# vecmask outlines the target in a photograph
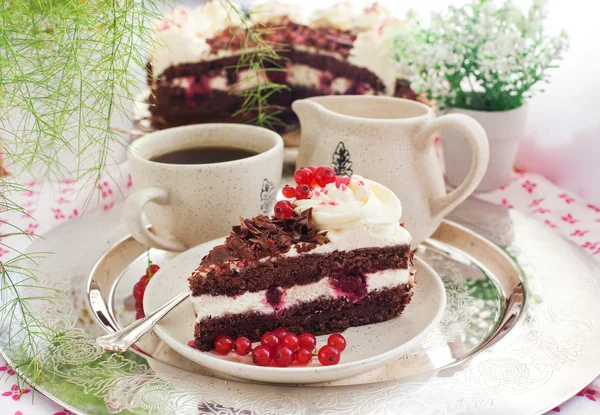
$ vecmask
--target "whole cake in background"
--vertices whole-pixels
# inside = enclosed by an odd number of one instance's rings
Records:
[[[318,95],[345,94],[393,95],[412,99],[416,98],[406,83],[398,79],[386,34],[388,28],[402,23],[390,15],[389,11],[376,3],[361,11],[349,2],[341,3],[327,9],[315,11],[309,19],[305,18],[300,7],[296,5],[272,2],[257,6],[247,14],[251,22],[263,32],[262,38],[276,47],[279,60],[268,64],[282,70],[268,71],[258,76],[249,69],[236,69],[241,55],[252,50],[240,26],[242,22],[240,15],[231,11],[229,4],[220,0],[211,0],[192,10],[176,7],[156,28],[159,41],[148,61],[150,94],[149,99],[152,125],[156,128],[207,122],[245,122],[257,114],[242,113],[232,117],[244,104],[243,91],[257,87],[263,78],[289,87],[270,96],[268,104],[283,110],[280,115],[283,121],[292,124],[297,121],[289,106],[294,100]]]
[[[358,176],[336,176],[330,167],[300,169],[296,174],[297,188],[286,186],[282,193],[291,200],[280,201],[275,206],[275,215],[241,219],[240,225],[234,227],[224,244],[212,249],[189,278],[191,297],[196,314],[195,343],[199,350],[210,350],[217,336],[245,337],[257,342],[264,333],[282,327],[293,333],[311,332],[315,335],[338,332],[350,327],[385,321],[399,315],[410,301],[415,280],[409,232],[400,224],[402,209],[399,199],[386,187]]]

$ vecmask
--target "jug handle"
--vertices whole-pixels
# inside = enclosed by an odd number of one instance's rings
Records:
[[[488,164],[489,158],[489,145],[487,135],[482,126],[475,119],[463,114],[446,114],[430,122],[425,128],[419,137],[421,142],[427,139],[427,147],[433,144],[435,137],[434,133],[439,132],[445,129],[454,129],[460,132],[467,138],[472,149],[472,157],[471,166],[466,178],[457,188],[442,197],[432,200],[430,204],[431,215],[433,219],[440,219],[444,217],[471,194],[482,180]]]

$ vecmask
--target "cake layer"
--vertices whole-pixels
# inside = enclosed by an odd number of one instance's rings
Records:
[[[222,61],[224,66],[235,66],[242,51],[249,54],[254,50],[254,46],[245,35],[244,31],[236,27],[232,27],[200,41],[191,32],[175,30],[163,33],[161,37],[166,40],[164,45],[157,45],[160,49],[154,52],[155,58],[152,64],[155,76],[173,76],[171,71],[174,67],[201,64],[206,62],[209,66],[216,61]],[[311,28],[304,25],[286,22],[286,24],[276,27],[270,27],[262,31],[262,41],[270,44],[282,58],[287,59],[294,57],[294,52],[306,52],[319,55],[332,57],[338,60],[346,60],[351,58],[351,52],[356,39],[356,35],[343,30],[332,28]],[[175,45],[175,51],[166,44],[177,42],[190,46],[192,50],[180,51],[182,45]],[[370,62],[364,62],[368,65],[359,66],[369,66]]]
[[[254,87],[262,79],[246,70],[234,71],[238,56],[213,61],[185,64],[169,68],[158,81],[151,81],[152,93],[148,99],[153,126],[159,128],[206,122],[245,122],[250,120],[256,115],[252,114],[232,116],[237,110],[243,107],[244,99],[238,92]],[[385,93],[385,87],[379,78],[367,69],[357,67],[329,56],[319,56],[297,51],[289,54],[285,64],[285,71],[271,71],[265,73],[273,82],[288,85],[289,89],[273,94],[268,100],[268,105],[281,109],[289,109],[293,101],[314,96],[335,94],[380,95]],[[291,109],[277,116],[283,123],[293,126],[298,122]]]
[[[293,307],[301,303],[313,301],[325,297],[334,298],[346,296],[354,300],[363,296],[372,291],[390,288],[405,284],[412,280],[410,269],[389,269],[364,275],[364,278],[356,274],[351,274],[347,280],[326,277],[316,282],[303,285],[297,285],[282,289],[275,287],[255,292],[248,292],[234,297],[222,295],[212,295],[208,294],[191,297],[198,321],[211,317],[215,318],[230,314],[239,314],[253,311],[268,314],[281,311],[286,308]]]
[[[172,79],[157,82],[154,87],[154,95],[159,97],[163,95],[169,96],[174,94],[169,89],[176,89],[175,94],[182,96],[189,100],[197,96],[207,95],[211,96],[213,92],[222,91],[234,93],[256,87],[259,82],[264,82],[264,78],[245,70],[235,73],[222,68],[222,70],[195,76],[194,75],[177,77]],[[272,81],[292,87],[308,88],[316,91],[317,94],[352,94],[373,95],[378,93],[372,84],[347,74],[337,76],[326,70],[322,70],[303,64],[288,64],[285,70],[267,71],[265,76],[269,77]]]
[[[304,332],[310,332],[316,335],[339,332],[351,327],[381,322],[400,315],[412,297],[412,284],[408,283],[391,288],[372,291],[359,301],[352,302],[344,297],[324,297],[287,308],[278,313],[266,314],[256,311],[239,314],[231,314],[216,318],[206,318],[195,324],[195,341],[198,349],[204,351],[210,350],[217,336],[227,334],[235,338],[243,336],[254,342],[259,340],[263,333],[282,327],[296,334]]]
[[[288,70],[293,69],[294,65],[300,65],[304,67],[309,67],[316,71],[327,72],[333,78],[348,78],[360,83],[365,83],[371,85],[374,91],[383,93],[387,90],[381,79],[367,68],[357,66],[339,59],[334,56],[314,54],[306,51],[294,50],[280,53],[281,58],[280,67]],[[160,81],[171,81],[178,78],[207,76],[211,76],[220,72],[225,69],[231,74],[235,74],[234,69],[239,61],[239,55],[235,55],[208,61],[181,64],[169,67],[159,77]],[[273,80],[279,83],[289,83],[284,79]]]
[[[235,262],[220,263],[219,265],[207,265],[195,271],[190,278],[190,288],[194,297],[204,294],[234,296],[243,294],[247,292],[256,292],[275,287],[287,288],[297,285],[304,285],[316,282],[327,277],[331,277],[341,280],[347,279],[349,274],[362,278],[369,274],[388,269],[407,269],[411,263],[412,255],[408,244],[378,248],[364,248],[347,251],[335,251],[325,254],[311,254],[310,252],[300,255],[278,257],[273,260],[256,261],[250,266]]]
[[[224,91],[214,91],[210,94],[194,96],[192,101],[187,101],[184,91],[178,88],[167,88],[155,90],[155,95],[149,98],[152,127],[159,129],[191,124],[213,122],[250,122],[257,115],[254,113],[238,114],[234,117],[234,113],[241,108],[244,98],[236,94],[231,94]],[[293,87],[289,90],[281,92],[270,97],[268,103],[278,110],[277,118],[281,123],[281,128],[278,123],[273,126],[276,131],[284,131],[288,128],[297,126],[298,122],[297,116],[289,107],[294,100],[323,95],[321,91],[309,88]]]

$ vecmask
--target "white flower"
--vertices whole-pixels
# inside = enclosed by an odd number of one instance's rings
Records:
[[[492,1],[485,1],[483,5],[481,11],[481,12],[484,16],[487,15],[492,15],[496,13],[497,9],[495,3]]]
[[[462,8],[451,6],[445,13],[433,13],[428,27],[422,26],[413,20],[394,35],[393,52],[398,62],[398,69],[417,92],[424,92],[439,102],[450,104],[461,94],[461,100],[469,100],[467,95],[472,89],[483,94],[485,99],[472,101],[474,106],[487,101],[492,108],[474,108],[491,110],[508,109],[495,107],[510,104],[512,109],[521,104],[523,99],[531,95],[529,90],[536,82],[547,78],[547,69],[561,58],[568,46],[568,39],[564,31],[554,37],[547,35],[544,25],[547,14],[547,1],[535,0],[526,14],[511,0],[500,1],[488,0],[473,0],[470,4]],[[412,13],[409,18],[418,19]]]

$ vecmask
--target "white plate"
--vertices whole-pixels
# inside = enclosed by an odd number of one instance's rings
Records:
[[[155,327],[156,334],[181,355],[208,368],[234,376],[257,381],[284,383],[312,383],[332,381],[352,376],[372,370],[400,357],[417,344],[439,323],[446,305],[445,289],[440,278],[434,270],[423,261],[417,258],[415,262],[418,282],[414,289],[414,294],[411,302],[402,315],[385,322],[347,329],[343,334],[347,340],[348,345],[342,354],[340,364],[333,366],[320,366],[315,358],[312,364],[304,367],[294,366],[286,368],[272,367],[262,367],[252,364],[250,355],[241,357],[232,352],[227,356],[222,356],[212,352],[202,352],[188,346],[188,342],[193,338],[195,315],[190,301],[184,302],[165,317]],[[223,243],[223,237],[200,245],[185,252],[168,262],[151,280],[144,295],[144,308],[151,312],[167,302],[188,287],[187,278],[213,246]],[[327,335],[317,337],[318,347],[326,343]]]

